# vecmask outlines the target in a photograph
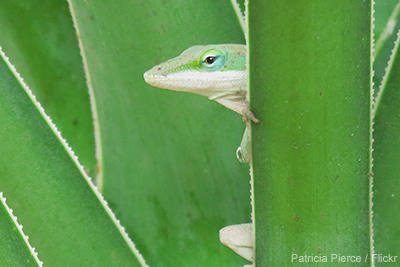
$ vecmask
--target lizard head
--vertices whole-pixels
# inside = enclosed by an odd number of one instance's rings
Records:
[[[219,85],[226,88],[224,81],[230,80],[230,82],[236,79],[243,79],[243,75],[238,75],[238,72],[243,72],[246,68],[246,46],[235,44],[224,44],[218,45],[193,46],[184,51],[181,55],[155,66],[144,74],[144,79],[149,84],[161,88],[182,91],[188,91],[208,96],[208,90],[215,90]]]

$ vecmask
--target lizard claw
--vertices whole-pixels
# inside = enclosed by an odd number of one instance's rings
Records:
[[[254,122],[255,123],[259,123],[260,121],[256,118],[255,117],[253,113],[249,110],[243,114],[243,121],[245,122],[249,122],[250,120]]]

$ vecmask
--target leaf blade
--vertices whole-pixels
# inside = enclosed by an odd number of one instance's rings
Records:
[[[29,91],[25,91],[26,87],[21,86],[21,79],[12,72],[13,68],[3,53],[0,65],[0,115],[2,123],[0,148],[7,157],[0,157],[1,173],[0,178],[1,190],[8,196],[8,202],[19,216],[19,220],[33,245],[41,255],[41,259],[49,265],[58,266],[90,265],[103,266],[141,266],[119,232],[118,228],[110,218],[104,206],[99,200],[100,196],[94,192],[89,180],[81,166],[77,166],[77,160],[60,136],[48,117],[43,117],[44,111],[34,99]]]

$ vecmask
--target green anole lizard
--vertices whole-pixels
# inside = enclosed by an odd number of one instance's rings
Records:
[[[172,90],[189,92],[205,96],[242,115],[244,120],[247,124],[246,130],[242,140],[241,146],[237,149],[237,156],[240,161],[249,163],[251,160],[251,155],[249,141],[249,126],[250,120],[257,123],[259,122],[252,113],[249,108],[248,95],[248,77],[246,66],[247,46],[239,44],[222,44],[218,45],[193,46],[186,50],[179,56],[155,66],[144,74],[145,81],[149,84],[160,88]]]
[[[156,87],[178,91],[185,91],[205,96],[242,115],[244,121],[250,121],[259,122],[250,110],[247,98],[248,92],[248,77],[246,69],[246,61],[247,49],[245,45],[235,44],[223,44],[217,45],[193,46],[186,50],[178,57],[171,59],[152,68],[144,74],[144,78],[147,83]]]
[[[242,115],[247,125],[241,144],[237,151],[237,155],[239,160],[250,163],[251,159],[249,132],[249,127],[250,121],[259,122],[252,113],[249,108],[248,93],[248,76],[246,66],[247,46],[238,44],[221,44],[218,45],[193,46],[184,51],[181,55],[155,66],[144,74],[144,78],[147,83],[156,87],[172,90],[189,92],[205,96]],[[241,224],[224,227],[220,232],[220,238],[221,242],[249,261],[253,261],[253,247],[254,241],[252,224]]]

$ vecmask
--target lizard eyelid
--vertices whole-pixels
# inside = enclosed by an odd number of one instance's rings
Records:
[[[213,71],[218,69],[222,67],[225,61],[225,57],[223,53],[217,50],[209,50],[201,56],[201,64],[208,70]]]

